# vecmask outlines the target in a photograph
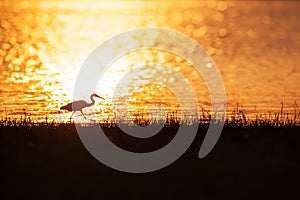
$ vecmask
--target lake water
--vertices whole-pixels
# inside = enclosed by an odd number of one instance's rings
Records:
[[[145,27],[157,27],[173,29],[189,36],[197,41],[207,50],[219,69],[223,79],[227,97],[228,114],[232,113],[238,104],[249,115],[280,112],[282,101],[284,106],[284,112],[294,116],[297,101],[300,105],[300,68],[299,64],[300,50],[300,3],[293,1],[267,1],[263,2],[231,1],[214,2],[210,1],[183,1],[179,3],[175,1],[141,1],[137,2],[123,1],[95,1],[1,1],[0,42],[0,117],[20,118],[25,112],[35,120],[54,119],[58,121],[67,121],[71,114],[59,110],[60,106],[72,101],[74,85],[78,72],[88,55],[99,45],[111,37],[122,32]],[[210,111],[210,100],[208,91],[200,75],[195,72],[193,67],[179,57],[166,52],[152,51],[140,51],[124,56],[114,63],[104,76],[97,93],[106,98],[106,101],[96,100],[96,113],[99,118],[112,118],[113,114],[111,100],[115,85],[124,73],[132,71],[134,65],[152,63],[159,63],[169,67],[183,75],[193,87],[198,98],[200,108]],[[143,113],[146,115],[153,104],[160,104],[169,112],[178,111],[178,102],[175,96],[166,88],[153,84],[148,80],[138,80],[145,81],[145,85],[131,94],[131,116]],[[176,81],[169,79],[184,93],[185,89]],[[124,86],[124,91],[129,91],[133,88]],[[120,104],[124,103],[120,97]]]

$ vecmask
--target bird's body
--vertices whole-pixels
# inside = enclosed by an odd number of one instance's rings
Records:
[[[90,104],[83,100],[78,100],[61,107],[60,109],[64,109],[70,111],[79,111],[86,107],[92,106]]]
[[[92,106],[95,102],[94,97],[98,97],[99,98],[104,99],[104,98],[94,93],[90,96],[91,102],[92,103],[87,103],[86,101],[82,100],[75,101],[68,104],[59,108],[62,110],[64,110],[73,111],[73,112],[70,118],[72,118],[73,114],[77,111],[80,111],[85,118],[86,118],[82,111],[82,109],[88,107]]]

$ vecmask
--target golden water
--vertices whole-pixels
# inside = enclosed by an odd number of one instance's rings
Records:
[[[300,73],[299,59],[300,53],[300,3],[296,2],[276,1],[257,2],[237,1],[180,1],[138,1],[75,1],[1,1],[0,15],[1,19],[0,24],[0,107],[1,117],[19,118],[25,112],[30,115],[36,120],[43,120],[47,115],[48,119],[67,120],[71,113],[59,111],[59,107],[71,101],[75,81],[80,67],[90,53],[100,44],[111,37],[122,32],[144,27],[158,27],[174,29],[191,37],[204,47],[212,57],[220,71],[225,85],[229,114],[235,107],[237,102],[248,113],[280,112],[281,103],[284,102],[284,112],[294,113],[296,108],[295,101],[300,101],[300,91],[299,87]],[[131,71],[134,64],[160,63],[171,68],[185,76],[194,89],[201,107],[210,110],[210,101],[208,91],[200,75],[194,71],[193,67],[179,57],[165,52],[148,51],[139,51],[125,56],[114,63],[105,75],[97,92],[108,100],[104,101],[97,100],[96,112],[99,117],[104,118],[113,116],[110,101],[116,84],[125,72]],[[167,111],[178,111],[178,103],[175,96],[167,89],[157,85],[152,85],[150,80],[138,80],[146,83],[143,87],[134,92],[132,97],[133,115],[137,113],[147,113],[153,104],[161,103]],[[124,87],[124,91],[132,89]],[[176,81],[169,79],[176,85]]]

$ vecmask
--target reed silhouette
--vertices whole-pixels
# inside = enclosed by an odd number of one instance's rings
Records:
[[[217,144],[209,155],[203,159],[199,159],[197,155],[208,127],[208,123],[204,120],[198,121],[199,125],[197,136],[187,152],[175,162],[166,168],[152,173],[140,174],[130,174],[116,171],[102,164],[91,156],[82,144],[75,128],[75,124],[70,121],[64,122],[49,121],[46,117],[44,122],[36,122],[30,115],[26,114],[21,118],[17,119],[6,118],[0,121],[0,142],[1,162],[0,169],[3,173],[0,180],[2,188],[1,199],[19,199],[25,197],[32,199],[63,199],[68,198],[81,199],[87,196],[96,199],[131,199],[135,197],[139,199],[154,199],[158,197],[167,199],[200,198],[208,198],[213,197],[217,199],[227,197],[233,199],[254,199],[258,196],[264,195],[276,199],[281,198],[298,199],[299,194],[300,133],[299,121],[291,123],[277,116],[272,119],[259,118],[255,120],[248,120],[245,113],[238,113],[235,117],[229,118],[226,122],[220,138]],[[177,119],[176,113],[168,115],[168,120],[161,132],[148,139],[138,139],[123,133],[113,121],[100,122],[100,125],[107,137],[116,145],[126,150],[139,153],[153,151],[162,147],[170,142],[176,133],[179,125],[190,126]],[[98,123],[84,123],[85,128],[99,125]],[[145,119],[137,118],[137,123],[146,124]],[[148,125],[155,126],[154,122]]]
[[[248,115],[246,110],[237,106],[227,117],[224,122],[224,126],[234,127],[238,126],[239,127],[293,127],[300,126],[300,111],[296,102],[295,103],[295,112],[292,114],[284,111],[282,104],[279,112],[274,112],[272,113],[269,111],[263,114],[257,114]],[[164,121],[160,119],[152,118],[145,116],[143,113],[134,115],[132,119],[133,124],[143,126],[152,125],[157,125],[163,123],[164,127],[169,127],[181,125],[200,125],[207,126],[212,118],[210,112],[202,108],[202,111],[197,115],[192,116],[184,114],[180,114],[176,111],[167,113]],[[65,121],[58,119],[52,118],[45,116],[44,120],[35,120],[30,113],[25,112],[25,109],[22,116],[18,118],[14,117],[5,117],[0,120],[0,127],[49,127],[66,127],[64,126],[75,125],[71,120]],[[98,122],[93,121],[81,123],[87,126],[100,125],[108,128],[117,126],[117,124],[128,125],[132,124],[121,118],[116,119],[112,117],[99,120]],[[73,102],[61,107],[61,109],[66,109],[73,112],[80,111],[85,107],[93,105],[95,101],[93,97],[103,98],[95,94],[91,94],[91,103],[81,100]],[[223,123],[218,120],[214,120],[214,123]]]

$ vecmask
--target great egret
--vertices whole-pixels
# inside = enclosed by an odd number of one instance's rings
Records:
[[[75,101],[68,104],[59,108],[62,110],[64,110],[73,111],[73,112],[70,118],[71,119],[73,115],[76,111],[80,111],[84,117],[86,120],[86,118],[83,112],[82,111],[83,108],[89,107],[93,105],[94,105],[95,102],[94,97],[97,97],[102,99],[105,100],[104,98],[94,93],[92,95],[91,93],[90,100],[91,98],[91,103],[87,103],[86,101],[82,100]]]

